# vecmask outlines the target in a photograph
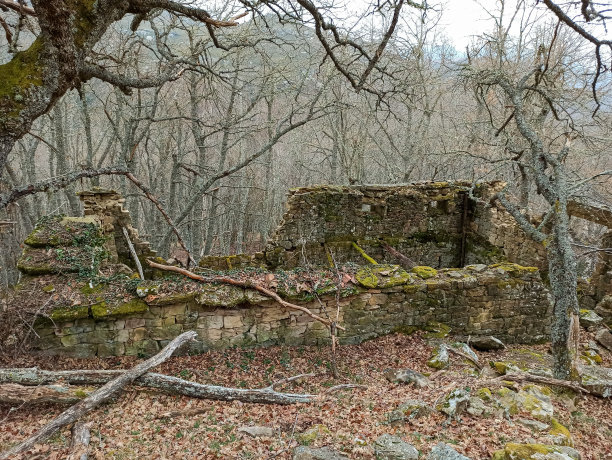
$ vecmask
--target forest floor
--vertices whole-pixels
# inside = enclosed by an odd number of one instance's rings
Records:
[[[510,418],[477,417],[464,413],[459,420],[450,420],[438,411],[396,426],[388,424],[386,414],[408,399],[419,399],[433,405],[454,388],[481,388],[470,366],[454,356],[450,368],[432,373],[430,386],[423,388],[388,382],[383,375],[384,369],[411,369],[428,374],[432,371],[426,365],[432,349],[420,332],[409,336],[400,334],[383,337],[359,345],[338,347],[338,363],[342,378],[332,379],[329,369],[329,347],[280,347],[215,351],[201,355],[173,357],[157,368],[158,372],[204,383],[247,388],[264,387],[279,379],[303,373],[316,373],[315,377],[287,384],[275,390],[297,393],[324,393],[329,387],[344,383],[354,383],[367,386],[322,396],[315,403],[284,406],[201,400],[163,394],[145,389],[128,388],[114,401],[99,408],[84,418],[91,426],[90,459],[178,459],[182,458],[263,459],[289,459],[295,446],[309,442],[300,439],[299,434],[316,424],[325,425],[309,446],[328,446],[343,452],[352,459],[374,459],[373,443],[378,436],[388,433],[401,437],[425,454],[437,443],[445,442],[473,460],[490,459],[492,453],[509,442],[537,442],[542,434],[516,422],[517,415]],[[575,447],[585,460],[612,459],[612,399],[603,400],[591,396],[553,398],[556,418],[570,430]],[[0,407],[0,451],[31,435],[65,408],[57,405],[30,407]],[[0,359],[1,367],[39,367],[45,369],[115,369],[132,367],[139,358],[78,359],[22,356]],[[67,428],[22,458],[65,458],[70,444],[70,430]],[[516,351],[547,355],[548,345],[512,346],[500,352],[479,352],[481,363],[509,359]],[[275,436],[253,438],[238,429],[249,425],[273,427]],[[612,354],[602,351],[603,365],[612,367]],[[185,415],[163,416],[170,411],[184,411]],[[584,344],[591,338],[588,333],[583,333]],[[203,412],[191,415],[196,408]]]

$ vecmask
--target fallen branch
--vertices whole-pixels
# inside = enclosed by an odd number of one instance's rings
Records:
[[[158,419],[165,419],[177,417],[193,417],[193,416],[208,412],[211,410],[211,407],[207,407],[205,408],[194,409],[179,411],[173,411],[165,412],[161,414],[156,417]]]
[[[311,312],[308,308],[293,304],[284,300],[275,292],[250,281],[241,281],[223,276],[219,276],[205,277],[194,273],[188,270],[174,266],[160,264],[147,259],[147,263],[152,267],[160,270],[176,272],[192,279],[204,282],[215,282],[228,284],[241,287],[254,289],[271,298],[283,306],[288,308],[302,311],[312,318],[324,324],[331,328],[331,321],[325,319]],[[336,328],[345,331],[344,327],[336,325]]]
[[[134,384],[168,393],[203,399],[231,401],[235,400],[243,402],[286,405],[300,403],[310,403],[316,395],[304,394],[280,393],[273,390],[271,386],[260,389],[244,389],[202,384],[185,380],[179,378],[156,373],[146,373],[135,379]],[[0,383],[18,383],[24,385],[43,385],[61,380],[61,381],[75,385],[91,385],[104,384],[124,374],[125,370],[84,370],[48,371],[35,368],[27,368],[23,369],[0,369]],[[284,380],[290,381],[300,377],[309,376],[305,374]],[[277,385],[283,381],[272,384]]]
[[[88,450],[91,436],[90,435],[89,425],[80,421],[79,421],[72,426],[72,436],[70,449],[70,453],[66,460],[88,460]]]
[[[128,231],[125,227],[121,227],[129,249],[131,255],[137,268],[138,273],[141,280],[145,280],[144,276],[142,266],[139,259],[129,235]]]
[[[411,269],[418,265],[414,261],[397,250],[382,240],[380,243],[384,250],[390,253],[394,257],[400,260],[401,264],[403,268]]]
[[[60,404],[74,404],[80,401],[94,390],[78,387],[72,387],[65,385],[52,385],[24,386],[16,383],[0,384],[0,403],[13,405],[22,404],[34,405],[35,404],[53,403]]]
[[[594,394],[577,383],[570,381],[561,380],[553,378],[527,373],[512,372],[499,377],[500,380],[505,380],[517,382],[523,382],[527,381],[535,383],[541,383],[541,384],[557,386],[570,389],[585,394]]]
[[[358,251],[361,256],[371,264],[376,265],[378,265],[378,263],[363,250],[357,243],[353,242],[352,241],[352,246]]]
[[[0,459],[6,459],[28,450],[36,444],[44,441],[63,427],[78,420],[103,402],[109,399],[128,384],[132,382],[152,368],[162,363],[185,343],[194,339],[197,335],[195,331],[188,331],[178,336],[156,355],[141,363],[130,370],[124,372],[116,378],[110,381],[87,397],[65,411],[46,425],[35,434],[11,449],[0,453]]]
[[[472,357],[468,355],[467,354],[455,349],[452,347],[447,347],[447,350],[455,354],[464,358],[472,363],[480,370],[482,370],[483,366],[476,360]]]

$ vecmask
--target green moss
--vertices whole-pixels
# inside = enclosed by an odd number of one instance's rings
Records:
[[[104,301],[97,303],[91,307],[92,314],[94,318],[98,319],[102,318],[115,317],[130,315],[141,313],[148,311],[148,307],[146,303],[139,299],[133,299],[129,301],[115,305],[110,306]]]
[[[367,288],[386,288],[405,284],[412,279],[410,274],[397,265],[391,265],[385,264],[383,265],[377,265],[374,267],[365,267],[361,269],[356,273],[355,278],[359,284]]]
[[[591,365],[598,365],[602,364],[603,360],[601,356],[594,350],[585,350],[587,351],[583,351],[580,357],[586,364]]]
[[[60,323],[63,322],[70,322],[75,320],[89,317],[89,306],[77,306],[75,307],[61,307],[53,309],[50,313],[49,316],[52,321]]]
[[[54,288],[53,284],[51,284],[44,286],[42,289],[42,291],[47,293],[51,293],[55,292],[55,288]]]
[[[492,399],[492,394],[490,389],[485,387],[486,388],[480,388],[476,393],[476,395],[482,399],[484,401],[491,401]]]
[[[556,437],[560,438],[561,444],[557,443],[555,444],[573,447],[573,442],[570,431],[556,419],[552,418],[550,421],[551,427],[549,434]]]
[[[550,454],[560,454],[564,452],[559,448],[560,447],[540,444],[526,444],[508,443],[503,450],[497,451],[494,454],[492,458],[495,460],[535,460],[543,458],[543,456]]]
[[[451,331],[451,327],[443,323],[433,321],[429,321],[422,329],[427,333],[423,336],[428,339],[439,338],[444,338],[449,335]]]
[[[431,267],[425,266],[417,266],[413,268],[412,267],[412,272],[416,274],[418,276],[423,279],[428,279],[436,276],[438,272],[437,271],[437,270]]]
[[[523,266],[516,264],[512,263],[508,263],[500,263],[494,264],[489,266],[489,268],[497,268],[502,270],[508,273],[512,276],[524,276],[524,275],[538,272],[538,267],[533,267]]]
[[[8,114],[10,118],[15,118],[14,123],[19,123],[18,117],[20,113],[26,106],[26,97],[31,88],[41,86],[43,82],[43,68],[39,62],[41,53],[43,46],[43,38],[38,37],[30,46],[27,50],[16,53],[10,61],[4,64],[0,65],[0,98],[0,111]],[[12,129],[11,123],[12,119],[4,119],[0,118],[0,128]]]
[[[365,253],[365,251],[359,246],[354,242],[352,242],[352,246],[359,252],[361,256],[371,264],[376,265],[378,264],[375,260]]]
[[[87,295],[91,295],[100,293],[104,291],[106,287],[104,284],[98,283],[100,284],[91,285],[88,283],[86,283],[79,289],[82,294]]]
[[[75,390],[74,395],[80,398],[84,398],[88,396],[90,394],[81,388],[77,388],[79,389]]]

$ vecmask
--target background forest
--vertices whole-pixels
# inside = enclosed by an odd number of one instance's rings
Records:
[[[488,32],[474,39],[466,49],[457,51],[445,36],[440,20],[444,7],[406,10],[375,71],[369,77],[372,90],[355,91],[347,77],[338,72],[308,24],[295,24],[275,14],[242,18],[240,26],[220,29],[216,36],[222,46],[215,46],[203,24],[163,13],[149,15],[134,33],[128,20],[115,23],[94,50],[98,65],[130,78],[173,78],[156,88],[131,89],[94,79],[67,93],[47,114],[39,118],[11,152],[0,191],[89,168],[121,167],[130,171],[157,196],[178,227],[196,261],[201,255],[259,251],[282,214],[285,194],[289,188],[317,183],[357,184],[374,183],[394,184],[426,180],[505,180],[511,184],[512,200],[526,212],[537,214],[541,203],[530,169],[520,160],[528,145],[512,121],[514,109],[509,95],[490,75],[503,75],[517,81],[538,65],[545,70],[535,89],[525,96],[524,114],[549,149],[572,147],[566,161],[573,196],[610,202],[611,136],[609,75],[599,75],[596,100],[591,89],[595,70],[592,47],[584,45],[541,6],[519,1],[517,7],[498,2],[489,12]],[[38,194],[13,203],[0,213],[0,277],[3,287],[14,283],[19,275],[12,269],[21,250],[19,246],[40,216],[47,214],[80,215],[80,203],[74,192],[96,186],[118,189],[126,198],[135,226],[165,257],[177,250],[172,232],[157,209],[126,177],[109,175],[79,180],[57,193]],[[375,50],[387,25],[366,20],[350,32],[364,48]],[[575,227],[574,242],[588,246],[595,243],[603,230],[585,222]],[[7,62],[15,50],[5,41],[0,42],[0,62]],[[212,16],[228,18],[240,12],[223,5]],[[20,43],[28,47],[28,27],[22,27]]]

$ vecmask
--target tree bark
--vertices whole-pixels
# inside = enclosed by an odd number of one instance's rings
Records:
[[[240,389],[211,385],[207,385],[184,380],[179,378],[156,373],[147,373],[137,378],[134,382],[137,385],[162,391],[166,393],[175,394],[203,399],[231,401],[235,400],[243,402],[286,405],[300,403],[311,403],[315,395],[303,394],[279,393],[270,388],[256,389]],[[43,385],[55,382],[59,380],[74,385],[91,385],[104,384],[124,374],[125,370],[84,370],[48,371],[35,368],[27,368],[23,369],[0,369],[0,383],[12,383],[24,385]]]
[[[25,404],[31,405],[48,403],[63,404],[74,404],[83,399],[86,395],[92,391],[77,387],[72,387],[65,385],[51,385],[25,386],[15,383],[0,384],[0,404],[18,405]]]
[[[185,343],[194,339],[197,335],[195,331],[189,331],[180,335],[170,342],[161,352],[136,366],[132,369],[123,373],[116,378],[110,381],[83,400],[71,407],[47,424],[34,435],[9,450],[0,453],[0,460],[4,460],[27,450],[50,437],[61,428],[76,421],[102,403],[106,401],[128,384],[135,380],[150,369],[162,363]]]
[[[88,460],[88,450],[91,436],[88,424],[79,421],[72,427],[72,437],[70,449],[70,453],[66,460]]]

